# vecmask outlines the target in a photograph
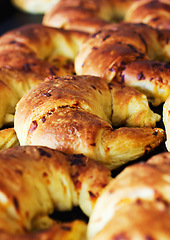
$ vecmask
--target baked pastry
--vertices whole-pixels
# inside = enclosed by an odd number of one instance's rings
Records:
[[[28,12],[34,14],[41,14],[49,10],[60,0],[42,0],[44,1],[40,0],[11,0],[12,4],[16,7],[23,11]]]
[[[169,152],[170,150],[170,97],[168,97],[164,105],[163,106],[163,121],[166,133],[166,147]]]
[[[102,165],[82,155],[65,155],[57,151],[43,147],[29,146],[22,147],[18,146],[0,151],[0,212],[0,240],[23,239],[45,239],[49,240],[64,239],[85,239],[86,229],[86,223],[82,221],[78,220],[72,223],[57,223],[48,216],[56,209],[60,211],[71,210],[73,206],[79,205],[86,214],[90,215],[95,203],[101,192],[110,180],[110,171]]]
[[[34,86],[43,81],[46,76],[57,74],[55,75],[73,74],[74,70],[74,66],[73,61],[80,46],[87,36],[87,34],[73,31],[66,31],[43,26],[39,24],[34,24],[30,25],[26,25],[8,32],[0,37],[0,85],[2,90],[0,96],[2,104],[0,110],[0,127],[13,124],[13,116],[16,104],[23,95],[27,91]]]
[[[114,179],[112,179],[108,186],[104,190],[97,202],[88,224],[88,239],[93,240],[105,239],[109,240],[114,239],[129,239],[133,240],[140,239],[152,239],[157,240],[164,239],[168,240],[170,235],[169,221],[170,219],[170,186],[169,182],[170,176],[170,153],[163,153],[154,156],[145,163],[134,164],[126,168]]]
[[[102,162],[111,169],[117,168],[127,162],[136,159],[149,152],[161,143],[164,138],[164,131],[161,129],[148,127],[154,125],[159,116],[148,109],[148,103],[146,97],[137,91],[127,87],[116,84],[108,84],[102,79],[98,77],[83,75],[85,76],[65,76],[61,77],[53,76],[47,79],[36,87],[31,89],[28,93],[24,95],[17,105],[15,114],[14,127],[21,145],[41,145],[56,149],[69,154],[76,153],[82,153],[87,156]],[[122,124],[128,127],[113,129],[111,124],[118,126]],[[137,128],[137,126],[148,126],[141,128]]]
[[[108,82],[118,82],[132,87],[142,92],[147,96],[149,101],[155,106],[157,106],[166,100],[170,93],[170,86],[169,82],[170,76],[170,65],[167,63],[170,59],[169,48],[170,30],[156,30],[144,24],[139,24],[120,23],[116,24],[110,24],[101,28],[88,39],[82,46],[75,60],[75,70],[78,75],[85,74],[93,75],[103,77]]]
[[[100,26],[102,26],[109,22],[116,21],[123,21],[137,23],[141,22],[160,29],[165,28],[170,28],[170,5],[169,0],[127,0],[123,1],[119,0],[85,0],[76,0],[72,1],[66,0],[45,0],[41,1],[27,0],[10,0],[14,5],[20,9],[32,13],[45,13],[43,20],[43,24],[50,26],[68,29],[85,30],[83,31],[93,32]]]
[[[128,22],[139,23],[141,22],[151,26],[158,29],[170,29],[170,1],[168,0],[161,0],[157,1],[153,0],[144,0],[140,1],[137,1],[126,11],[125,20],[126,21]]]
[[[15,132],[14,128],[8,128],[0,130],[0,150],[12,147],[19,145],[19,142]]]
[[[43,23],[45,25],[68,29],[81,30],[89,32],[95,32],[98,27],[106,24],[110,22],[120,21],[138,23],[145,23],[156,28],[162,29],[165,28],[170,28],[170,2],[167,0],[127,0],[123,1],[119,0],[76,0],[72,1],[66,0],[61,0],[48,11],[44,14]]]

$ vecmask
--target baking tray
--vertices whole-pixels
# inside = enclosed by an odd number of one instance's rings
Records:
[[[43,15],[41,14],[31,14],[24,12],[21,11],[13,6],[12,5],[9,0],[0,0],[0,35],[1,35],[8,31],[21,26],[25,24],[36,23],[41,23]],[[82,219],[88,222],[88,217],[85,216],[82,212],[79,207],[75,207],[72,211],[63,212],[59,212],[55,211],[51,216],[52,218],[63,221],[71,221],[75,219]],[[140,161],[145,161],[151,157],[152,156],[159,153],[167,151],[165,145],[165,143],[162,143],[156,150],[149,154],[135,161],[133,161],[113,171],[112,172],[112,176],[114,177],[124,169],[125,167]],[[162,117],[162,113],[163,105],[158,106],[160,107],[154,108],[150,106],[153,111],[161,115]],[[157,123],[157,127],[159,127],[164,129],[163,121],[159,121],[161,122]]]

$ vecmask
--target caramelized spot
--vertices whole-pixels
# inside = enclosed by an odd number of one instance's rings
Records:
[[[170,70],[170,64],[166,63],[165,62],[164,67]]]
[[[138,52],[134,46],[130,44],[127,44],[128,47],[130,47],[130,49],[136,53]]]
[[[47,114],[47,115],[51,115],[55,110],[55,108],[54,108],[50,110],[49,111]]]
[[[89,191],[90,198],[94,199],[98,197],[93,193],[94,192]]]
[[[45,156],[49,158],[51,157],[51,154],[44,150],[45,149],[39,148],[38,149],[38,150],[41,156]]]
[[[154,238],[150,236],[145,236],[145,239],[148,240],[154,240]]]
[[[25,213],[26,218],[29,218],[29,212],[27,210]]]
[[[79,180],[76,180],[74,183],[76,188],[79,189],[80,189],[82,184],[81,183]]]
[[[45,116],[42,117],[42,122],[44,123],[46,120]]]
[[[142,35],[140,33],[138,34],[145,47],[147,53],[148,50],[148,47],[146,42]]]
[[[61,229],[68,231],[71,231],[71,227],[69,226],[64,225],[60,227],[62,228]]]
[[[101,30],[97,32],[92,35],[91,37],[94,38],[103,31],[101,31]]]
[[[121,83],[124,83],[125,81],[125,75],[122,75],[121,78]]]
[[[27,63],[26,62],[23,66],[23,70],[27,72],[31,71],[30,65]]]
[[[144,74],[141,72],[137,75],[137,79],[140,80],[144,80],[145,78]]]
[[[16,42],[15,40],[12,40],[8,43],[13,44],[17,43]]]
[[[160,17],[154,17],[156,18],[152,18],[151,21],[155,22],[160,19],[158,18]]]
[[[45,171],[43,174],[43,177],[48,177],[48,175]]]
[[[82,154],[76,154],[78,155],[73,155],[73,158],[71,160],[71,166],[76,165],[82,164],[80,165],[85,166],[86,166],[82,158],[85,156]]]
[[[152,134],[156,136],[158,135],[158,131],[157,130]]]
[[[48,92],[46,93],[45,94],[43,91],[42,96],[50,97],[51,95],[52,94]]]
[[[103,42],[104,41],[110,37],[110,33],[109,35],[107,35],[103,38]]]
[[[109,68],[109,71],[115,72],[115,71],[114,67],[110,67],[112,68]]]
[[[8,43],[13,44],[15,44],[19,46],[19,47],[23,47],[25,45],[22,43],[18,42],[14,40],[12,40]]]
[[[13,200],[13,202],[17,211],[19,211],[19,204],[17,199],[14,195]]]
[[[20,175],[24,174],[23,173],[22,170],[18,169],[16,169],[15,172]]]
[[[35,119],[34,122],[33,120],[30,126],[29,133],[29,134],[36,130],[36,129],[38,126],[37,121]]]
[[[49,68],[50,74],[55,75],[56,75],[53,69],[51,68]]]
[[[91,48],[94,50],[95,50],[99,49],[96,47]]]
[[[128,239],[125,235],[124,233],[120,233],[118,234],[115,236],[114,236],[113,240],[128,240]]]
[[[159,76],[160,77],[156,77],[156,80],[161,83],[163,83],[163,79]]]
[[[137,206],[138,205],[141,205],[142,201],[141,203],[141,199],[138,198],[136,201]]]
[[[96,87],[93,85],[91,85],[92,88],[96,90]]]

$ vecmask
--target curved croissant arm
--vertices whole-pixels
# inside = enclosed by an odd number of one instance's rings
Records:
[[[64,237],[71,239],[85,239],[86,224],[81,221],[76,221],[72,223],[64,223],[62,224],[56,223],[48,217],[55,209],[62,211],[67,210],[71,210],[73,206],[79,205],[86,214],[90,215],[95,203],[101,192],[110,180],[110,171],[102,165],[82,155],[65,155],[58,151],[42,147],[30,146],[20,147],[20,146],[0,151],[0,163],[1,167],[0,172],[0,208],[1,212],[0,219],[0,238],[9,240],[14,238],[17,239],[65,239]]]
[[[128,126],[135,127],[133,126],[144,127],[154,127],[156,126],[156,122],[160,121],[161,117],[157,114],[153,113],[148,104],[148,101],[145,95],[138,91],[137,91],[133,88],[115,83],[109,83],[108,85],[111,93],[112,101],[112,113],[111,120],[112,124],[114,127],[123,126]]]
[[[125,15],[125,21],[136,23],[138,23],[142,22],[155,28],[162,29],[170,29],[170,2],[167,0],[161,0],[157,1],[151,0],[144,0],[140,1],[136,1],[136,3],[132,4],[128,10]]]
[[[117,24],[111,24],[99,29],[96,33],[92,34],[90,38],[84,43],[75,59],[75,65],[76,73],[80,75],[83,74],[88,74],[98,76],[105,78],[107,82],[118,82],[122,84],[128,85],[137,89],[144,93],[152,104],[156,106],[165,101],[170,92],[170,85],[169,81],[170,75],[170,66],[167,62],[169,61],[169,48],[170,30],[156,30],[144,24],[136,24],[121,23]]]
[[[112,179],[108,186],[104,190],[96,204],[88,225],[88,239],[98,240],[104,238],[108,240],[120,238],[121,237],[125,239],[153,239],[157,240],[162,239],[169,239],[170,231],[168,224],[170,217],[170,198],[169,194],[170,188],[169,182],[170,176],[170,153],[164,153],[159,155],[156,155],[150,159],[145,163],[134,164],[131,166],[127,167],[114,179]]]
[[[87,34],[79,32],[59,30],[36,24],[31,25],[27,25],[10,31],[0,37],[0,83],[2,91],[1,92],[0,97],[3,103],[0,108],[0,128],[1,126],[13,123],[13,116],[16,104],[26,91],[44,80],[44,78],[50,75],[59,75],[72,74],[74,71],[74,67],[73,60],[80,46],[87,36]]]
[[[87,76],[70,76],[58,77],[54,76],[48,79],[31,90],[21,99],[17,105],[14,124],[14,127],[21,145],[41,145],[50,147],[68,153],[82,153],[91,158],[101,161],[111,169],[113,169],[127,162],[138,158],[147,152],[152,150],[161,143],[164,138],[164,131],[157,128],[136,128],[139,125],[144,126],[145,118],[149,120],[147,124],[152,125],[159,116],[155,115],[151,110],[148,110],[147,100],[139,93],[129,88],[119,86],[117,84],[108,86],[100,77]],[[114,116],[117,117],[117,125],[119,125],[119,121],[125,124],[135,127],[135,128],[126,128],[113,129],[110,124],[113,119],[114,122]],[[118,117],[114,106],[119,100],[124,107]]]

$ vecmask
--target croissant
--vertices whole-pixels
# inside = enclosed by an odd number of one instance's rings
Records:
[[[15,108],[16,104],[25,92],[44,80],[44,78],[50,75],[59,75],[72,74],[74,71],[74,66],[73,61],[78,50],[83,41],[87,38],[87,34],[73,31],[66,31],[43,26],[39,24],[34,24],[30,25],[26,25],[10,31],[4,34],[0,38],[0,85],[2,90],[0,95],[0,99],[2,103],[0,109],[0,127],[13,124]]]
[[[80,206],[82,210],[89,216],[91,213],[97,199],[103,189],[111,179],[109,170],[99,163],[92,160],[82,155],[65,155],[58,151],[43,147],[29,146],[23,147],[19,146],[8,149],[1,150],[0,157],[1,172],[0,177],[0,238],[1,240],[20,239],[38,239],[42,240],[73,239],[85,239],[86,231],[86,223],[80,219],[69,223],[62,223],[56,222],[48,216],[56,209],[60,211],[71,210],[73,206]]]
[[[85,76],[64,76],[60,77],[54,76],[47,78],[44,82],[33,88],[26,94],[22,98],[17,104],[14,122],[14,128],[21,145],[41,145],[56,149],[69,154],[76,153],[82,153],[87,156],[102,162],[112,170],[127,162],[138,158],[152,150],[162,142],[164,138],[164,130],[157,128],[151,128],[159,116],[151,111],[148,107],[148,103],[146,97],[142,94],[130,88],[116,84],[108,84],[102,79],[98,77],[83,75]],[[122,123],[126,126],[132,127],[122,127],[114,130],[111,125],[113,123],[118,126]],[[142,128],[136,126],[148,126]],[[120,105],[115,106],[119,101]]]
[[[155,28],[162,29],[170,29],[170,2],[167,0],[128,0],[124,1],[110,0],[76,0],[72,1],[66,0],[57,1],[50,10],[46,11],[42,21],[44,25],[68,29],[81,30],[93,33],[97,28],[105,25],[110,22],[120,21],[136,23],[144,23],[149,25]],[[14,0],[15,3],[19,0]]]
[[[170,219],[170,194],[169,196],[170,188],[170,153],[163,153],[154,156],[145,163],[134,164],[124,169],[116,178],[111,180],[102,193],[96,204],[88,224],[88,239],[93,240],[105,239],[109,240],[114,239],[129,239],[133,240],[140,239],[152,239],[157,240],[164,239],[168,240],[170,235],[169,221]]]
[[[161,0],[157,1],[153,0],[144,0],[140,1],[137,1],[133,4],[130,7],[127,11],[125,15],[125,21],[129,22],[138,23],[142,22],[155,28],[160,29],[170,29],[170,4],[169,0]]]
[[[169,49],[170,30],[156,30],[144,24],[139,24],[119,23],[117,24],[110,24],[99,29],[83,44],[75,59],[75,70],[78,75],[88,74],[103,77],[108,82],[118,82],[132,87],[144,93],[148,98],[152,105],[157,106],[164,102],[170,94],[170,86],[169,82],[170,76],[170,66],[168,62],[170,60]]]

